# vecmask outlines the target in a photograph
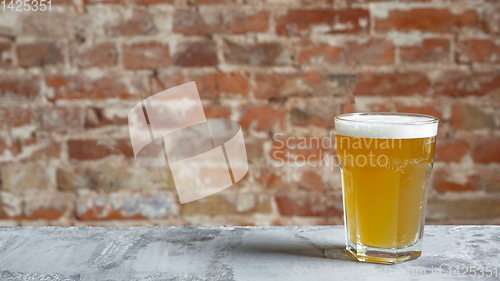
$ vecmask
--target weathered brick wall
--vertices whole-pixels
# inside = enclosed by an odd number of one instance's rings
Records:
[[[228,224],[233,225],[342,224],[341,182],[338,167],[303,165],[277,166],[286,151],[300,158],[335,153],[330,149],[317,146],[309,137],[329,137],[336,113],[357,111],[399,111],[431,114],[441,118],[435,167],[429,192],[428,223],[500,223],[500,5],[498,1],[461,1],[261,0],[52,0],[52,12],[0,12],[0,225],[149,225]],[[197,82],[207,116],[237,119],[243,127],[250,164],[247,177],[236,185],[205,199],[180,206],[170,173],[164,168],[141,167],[132,157],[126,117],[129,109],[143,99],[164,89],[192,80]],[[358,74],[357,85],[351,96],[348,74]],[[299,137],[305,137],[309,143],[304,147],[298,147]],[[290,141],[290,146],[282,148],[276,138]]]

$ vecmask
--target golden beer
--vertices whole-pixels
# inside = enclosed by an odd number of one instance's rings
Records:
[[[371,262],[392,263],[417,258],[420,254],[420,249],[423,230],[428,178],[432,169],[438,121],[435,117],[423,115],[392,113],[360,113],[340,115],[336,117],[336,145],[341,167],[344,205],[344,217],[346,228],[347,248],[358,260]]]

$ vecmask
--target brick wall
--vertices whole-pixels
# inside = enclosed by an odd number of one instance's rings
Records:
[[[284,167],[274,167],[286,151],[299,158],[334,152],[309,142],[304,148],[293,145],[302,137],[329,138],[335,114],[357,111],[395,111],[431,114],[441,119],[438,138],[435,167],[431,181],[427,222],[443,224],[500,224],[500,4],[495,0],[471,1],[268,0],[52,0],[52,12],[0,12],[0,225],[153,225],[225,224],[234,225],[343,224],[339,168],[291,165]],[[208,118],[223,117],[238,120],[243,127],[250,165],[248,175],[235,186],[202,200],[180,205],[170,172],[164,168],[142,167],[133,160],[127,125],[127,111],[139,101],[164,89],[193,80],[197,83]],[[348,74],[358,74],[357,85],[351,95],[352,84]],[[276,136],[293,144],[284,148],[275,140]]]

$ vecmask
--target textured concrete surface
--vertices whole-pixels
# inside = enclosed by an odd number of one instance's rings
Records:
[[[74,225],[110,226],[183,225],[343,225],[340,171],[334,149],[334,117],[338,114],[352,112],[404,112],[430,114],[440,119],[433,175],[430,180],[426,219],[431,224],[500,225],[500,0],[52,0],[52,11],[25,11],[24,0],[14,0],[14,11],[7,8],[11,0],[0,3],[0,224],[69,226]],[[141,166],[133,157],[127,117],[134,105],[160,91],[192,81],[197,84],[206,118],[227,118],[239,122],[242,128],[249,162],[249,172],[236,186],[205,200],[181,205],[170,169]],[[23,12],[15,11],[21,2]]]
[[[456,279],[458,273],[465,279],[476,279],[480,272],[476,272],[476,278],[472,277],[471,266],[491,266],[491,275],[483,269],[482,280],[498,280],[500,261],[500,226],[426,226],[422,258],[396,265],[365,264],[353,261],[344,252],[344,231],[342,227],[333,226],[269,227],[145,227],[123,228],[67,227],[0,227],[0,280],[329,280],[340,279],[345,280],[388,279],[401,280],[430,279]],[[450,274],[449,266],[453,267]]]

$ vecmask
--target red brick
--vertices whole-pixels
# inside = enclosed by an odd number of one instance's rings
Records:
[[[435,107],[431,106],[407,106],[397,105],[397,110],[398,112],[411,113],[421,114],[430,115],[440,119],[442,118],[441,112],[436,109]]]
[[[450,122],[453,128],[457,130],[463,129],[464,130],[489,129],[494,128],[495,124],[495,121],[493,116],[485,112],[481,108],[468,105],[454,105],[453,108],[453,112],[451,117]]]
[[[305,107],[294,107],[291,111],[291,121],[293,125],[300,126],[306,126],[333,127],[334,125],[334,117],[339,114],[339,107],[335,103],[324,100],[314,100],[307,103]]]
[[[477,96],[490,95],[494,95],[500,93],[500,73],[480,73],[458,72],[448,72],[441,75],[434,86],[434,90],[437,95],[460,96],[464,96],[473,95]]]
[[[161,73],[161,72],[151,77],[151,81],[152,93],[155,94],[167,89],[186,83],[193,81],[195,81],[198,89],[199,94],[202,95],[202,92],[200,88],[200,82],[195,79],[189,75],[185,75],[181,73]]]
[[[100,144],[95,140],[68,140],[69,157],[70,159],[83,160],[94,160],[98,159],[103,158],[112,154],[111,149],[102,144]]]
[[[3,203],[4,202],[0,202],[0,220],[3,220],[8,218],[8,214],[4,211],[4,208],[8,208],[9,207],[8,205]]]
[[[350,113],[354,113],[356,112],[355,108],[355,104],[353,103],[346,103],[342,105],[341,112],[343,114]]]
[[[275,199],[279,212],[283,216],[339,216],[343,215],[342,206],[342,202],[340,198],[329,196],[328,197],[316,192],[308,192],[310,193],[299,194],[277,195]]]
[[[311,72],[309,73],[285,74],[279,74],[275,73],[269,74],[256,74],[255,77],[256,86],[255,93],[256,97],[263,98],[280,98],[292,96],[305,96],[309,95],[320,96],[326,96],[332,93],[325,76],[315,72]],[[341,85],[336,85],[340,88],[341,88]]]
[[[220,106],[211,106],[209,107],[204,109],[205,115],[207,119],[210,118],[222,118],[229,119],[231,114],[230,110],[224,107]]]
[[[332,63],[330,64],[340,63],[341,61],[342,48],[337,46],[332,46],[328,44],[324,43],[318,44],[317,45],[310,42],[302,42],[298,55],[297,59],[299,64],[303,65],[308,64],[317,64]]]
[[[358,76],[354,92],[354,96],[405,96],[419,94],[423,94],[428,90],[429,84],[428,78],[425,74],[417,73],[360,73]]]
[[[248,4],[252,5],[265,4],[266,2],[266,0],[243,0],[242,3],[243,4]],[[224,1],[226,0],[197,0],[199,1],[205,1],[214,2],[214,3],[218,1]],[[227,0],[225,1],[231,2],[235,2],[237,0]],[[196,0],[192,0],[195,1],[197,1]]]
[[[174,4],[175,0],[135,0],[135,4],[140,5],[147,5],[164,4]]]
[[[265,32],[269,29],[269,12],[265,11],[258,11],[246,12],[239,9],[233,10],[205,10],[197,11],[190,9],[178,10],[174,15],[174,32],[191,35],[200,35],[220,33],[235,34],[242,34],[252,32],[260,33]],[[209,19],[208,21],[204,19]]]
[[[217,98],[222,96],[220,95],[237,95],[248,96],[250,88],[249,82],[243,74],[237,73],[215,73],[211,74],[195,76],[190,76],[188,80],[196,81],[198,89],[200,93],[200,98]]]
[[[195,81],[201,98],[215,98],[220,96],[219,86],[221,85],[217,83],[218,79],[218,75],[219,74],[215,73],[213,74],[194,76],[195,77],[191,76],[188,78],[190,81]],[[179,85],[180,84],[176,84],[175,86]]]
[[[229,94],[240,94],[244,96],[247,96],[249,92],[249,83],[244,75],[237,73],[220,73],[217,77],[217,83],[219,88],[219,92]]]
[[[389,0],[389,2],[408,2],[430,2],[433,0]],[[351,2],[367,3],[372,2],[388,2],[388,0],[352,0]]]
[[[286,74],[276,74],[255,74],[255,84],[256,82],[255,93],[256,97],[263,98],[283,97],[290,96],[294,95],[298,89],[295,84],[302,82],[300,75]]]
[[[52,88],[54,95],[49,97],[50,100],[71,99],[96,99],[119,98],[125,99],[130,98],[136,98],[145,97],[149,90],[147,86],[145,77],[141,77],[141,75],[136,75],[132,76],[112,74],[112,75],[92,79],[76,75],[70,76],[54,75],[46,78],[46,83],[49,88]]]
[[[41,129],[48,131],[59,131],[76,130],[83,129],[83,112],[81,108],[76,107],[53,107],[51,108],[45,108],[41,109]]]
[[[94,128],[112,125],[128,125],[128,118],[126,117],[113,116],[111,117],[106,116],[106,109],[100,108],[88,108],[85,112],[85,128]]]
[[[0,68],[6,68],[11,67],[13,63],[11,58],[8,57],[8,54],[11,52],[13,44],[10,42],[0,42]]]
[[[155,15],[151,12],[146,10],[134,9],[129,17],[121,20],[113,21],[104,26],[105,34],[108,36],[116,36],[153,35],[158,33],[158,29],[155,23]]]
[[[304,171],[301,177],[299,184],[302,188],[303,187],[310,189],[315,190],[320,193],[324,190],[325,186],[325,185],[322,180],[320,175],[314,171],[308,170],[309,171]]]
[[[469,40],[465,40],[458,42],[457,47],[457,54],[459,61],[464,62],[477,62],[492,63],[496,63],[500,62],[500,45],[495,42],[491,40],[481,39],[471,39]]]
[[[314,5],[327,4],[332,4],[337,0],[301,0],[300,2],[302,6]]]
[[[114,43],[103,43],[90,46],[82,46],[78,47],[72,52],[71,57],[72,63],[78,67],[84,68],[93,67],[109,67],[116,66],[118,62],[118,53],[116,47]]]
[[[305,80],[311,83],[319,83],[323,81],[323,76],[316,72],[308,72],[304,77]]]
[[[83,0],[83,4],[88,5],[108,4],[119,4],[123,3],[123,0]]]
[[[3,97],[15,99],[21,99],[36,100],[40,95],[40,81],[39,77],[34,76],[27,74],[15,76],[2,75],[4,76],[0,80],[0,97]]]
[[[236,0],[191,0],[191,1],[193,4],[202,5],[222,4],[231,4],[236,2]]]
[[[218,64],[218,59],[216,53],[216,46],[214,41],[201,41],[199,42],[184,43],[177,46],[177,51],[174,57],[173,61],[174,65],[188,67],[193,67],[214,66]]]
[[[387,103],[387,102],[383,100],[380,100],[376,101],[370,101],[364,104],[363,105],[363,111],[370,112],[393,112],[395,111],[391,103]],[[354,109],[356,109],[356,104],[353,104]],[[358,108],[358,110],[354,112],[356,112],[360,111]]]
[[[476,163],[500,163],[500,138],[497,137],[495,138],[481,140],[477,140],[474,145],[474,148],[472,152],[472,157]]]
[[[315,26],[329,26],[328,30],[324,32],[328,34],[347,33],[367,33],[369,30],[369,11],[362,9],[337,10],[323,9],[314,9],[310,10],[298,9],[288,10],[286,15],[277,18],[276,23],[276,32],[280,35],[288,35],[292,36],[296,35],[305,36],[309,35]]]
[[[173,87],[189,82],[194,80],[190,80],[181,73],[166,73],[154,71],[149,77],[149,83],[151,94],[152,95]],[[199,86],[197,81],[197,86],[199,93]]]
[[[449,62],[450,52],[450,41],[447,39],[430,38],[428,39],[424,39],[420,45],[412,46],[407,46],[401,47],[400,52],[401,61],[406,62]]]
[[[156,90],[156,92],[183,84],[188,82],[195,81],[201,98],[218,98],[224,95],[237,95],[248,96],[250,88],[249,82],[243,73],[232,72],[228,73],[216,73],[193,75],[172,74],[162,75],[159,78],[163,87]]]
[[[106,210],[106,208],[101,206],[93,206],[91,209],[87,209],[85,213],[81,214],[76,213],[76,218],[80,220],[116,220],[133,219],[137,220],[138,219],[148,219],[140,213],[132,215],[126,215],[124,209],[118,209]]]
[[[246,44],[242,44],[226,41],[226,46],[224,49],[224,55],[226,62],[233,64],[242,64],[263,66],[282,65],[290,64],[291,62],[289,58],[288,52],[285,46],[279,43],[266,43]]]
[[[68,151],[70,159],[81,160],[95,160],[100,159],[113,154],[118,155],[124,155],[128,157],[132,157],[133,155],[129,139],[124,139],[120,140],[107,141],[89,140],[68,140]]]
[[[283,180],[281,176],[277,173],[275,172],[271,172],[267,169],[266,169],[262,171],[259,177],[255,179],[259,182],[267,184],[269,186],[282,186],[283,184]]]
[[[63,58],[62,51],[58,45],[54,42],[45,42],[43,43],[39,43],[21,44],[17,46],[17,50],[18,64],[23,67],[32,67],[50,65],[59,64],[63,63]]]
[[[285,119],[285,113],[283,108],[274,109],[274,108],[268,105],[260,106],[249,107],[239,122],[243,128],[247,129],[249,128],[261,130],[277,128],[283,128]]]
[[[333,155],[334,144],[335,146],[334,140],[328,137],[300,136],[301,137],[292,136],[275,139],[271,153],[271,157],[275,160],[296,162],[300,164],[303,162],[317,162],[324,161],[326,156],[329,152]]]
[[[10,106],[8,107],[0,107],[0,129],[5,129],[18,127],[32,124],[33,118],[32,110],[27,108],[23,108],[18,106]]]
[[[454,162],[460,162],[465,155],[466,155],[470,148],[470,146],[468,142],[464,140],[452,140],[438,139],[436,144],[435,161]]]
[[[53,5],[69,5],[73,4],[73,0],[55,0],[50,3]]]
[[[162,67],[166,67],[170,65],[169,47],[168,44],[163,43],[159,42],[146,42],[144,43],[139,43],[128,45],[123,45],[123,64],[125,68],[130,69],[152,69]]]
[[[67,208],[60,209],[49,207],[47,208],[42,208],[36,209],[31,211],[29,215],[22,216],[20,217],[16,217],[16,219],[18,219],[25,220],[23,219],[32,220],[43,219],[56,220],[62,217],[67,209]]]
[[[365,43],[359,43],[355,41],[348,42],[347,46],[346,57],[351,60],[359,64],[373,64],[377,65],[388,64],[392,64],[394,55],[394,46],[391,41],[388,41],[384,39],[371,39]]]
[[[448,9],[422,8],[415,8],[408,10],[390,10],[387,18],[376,19],[375,24],[376,31],[386,31],[394,29],[401,31],[406,31],[417,30],[426,32],[445,33],[455,32],[464,27],[471,27],[477,24],[477,13],[473,10],[468,10],[458,14],[454,14]]]
[[[83,0],[83,2],[85,5],[102,4],[120,4],[124,1],[122,0]]]
[[[450,191],[454,192],[473,191],[477,190],[477,188],[472,185],[472,184],[468,182],[464,184],[459,184],[454,182],[446,181],[437,181],[435,184],[435,189],[439,192],[445,192]]]

